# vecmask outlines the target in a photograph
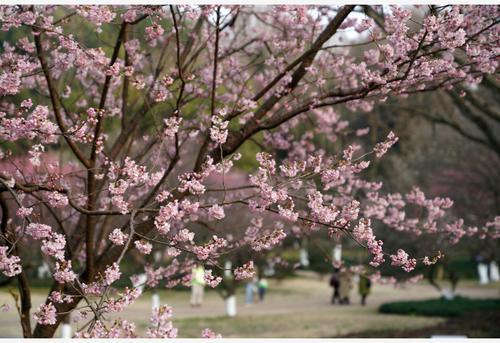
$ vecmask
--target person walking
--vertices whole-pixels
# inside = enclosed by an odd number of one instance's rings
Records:
[[[253,298],[256,280],[255,277],[251,277],[246,280],[245,289],[245,293],[246,305],[250,305],[253,304]]]
[[[266,292],[268,288],[268,283],[267,279],[263,278],[262,278],[258,281],[258,285],[257,283],[259,298],[260,302],[263,302],[265,297]]]
[[[192,271],[191,286],[191,300],[190,302],[192,307],[199,307],[202,305],[203,301],[205,281],[204,279],[205,273],[204,267],[198,263]]]
[[[340,277],[339,281],[340,285],[339,288],[340,304],[342,304],[346,305],[350,304],[351,279],[352,278],[351,273],[347,270],[345,270],[340,272]]]
[[[369,278],[364,275],[360,275],[359,279],[358,290],[359,293],[361,297],[361,305],[365,306],[366,304],[366,299],[370,292],[371,284],[371,282]]]
[[[340,278],[339,269],[335,268],[333,273],[330,279],[330,285],[333,289],[333,292],[331,300],[331,304],[335,304],[335,303],[337,299],[340,304],[341,302],[339,290],[340,284],[339,276]]]

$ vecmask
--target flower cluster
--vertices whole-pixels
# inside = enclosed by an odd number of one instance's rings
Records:
[[[129,235],[123,232],[122,231],[121,229],[117,228],[110,233],[108,238],[109,238],[111,242],[115,245],[120,246],[124,245],[128,239]]]
[[[50,237],[52,233],[52,229],[49,225],[38,223],[31,223],[25,228],[25,233],[30,236],[37,240],[42,239],[48,238]]]
[[[287,236],[283,229],[278,227],[278,228],[274,230],[269,234],[258,238],[254,240],[251,244],[252,249],[256,251],[269,250],[283,241]]]
[[[76,276],[72,269],[72,265],[70,260],[68,261],[56,262],[55,272],[54,273],[54,279],[60,283],[62,283],[71,282],[75,280]]]
[[[167,305],[163,305],[159,308],[154,308],[151,320],[152,327],[147,328],[147,336],[150,338],[176,338],[178,330],[174,328],[172,323],[170,319],[173,312],[171,307]]]
[[[105,306],[106,312],[112,313],[116,313],[124,311],[124,310],[138,299],[142,292],[139,288],[130,289],[126,287],[123,294],[121,294],[118,298],[114,299],[107,299]]]
[[[224,208],[216,204],[209,208],[208,212],[209,216],[215,220],[220,220],[224,218],[225,217]]]
[[[51,256],[55,258],[60,261],[64,261],[64,257],[66,244],[66,237],[62,234],[52,232],[49,238],[42,241],[42,245],[41,249],[44,254],[48,256]]]
[[[220,282],[222,281],[222,277],[212,275],[212,270],[208,269],[205,270],[204,279],[205,283],[211,287],[212,288],[213,288],[217,287]]]
[[[33,212],[33,208],[20,207],[16,212],[16,215],[23,218],[27,217]]]
[[[365,243],[370,252],[374,256],[370,263],[373,267],[377,267],[385,261],[383,252],[382,247],[383,243],[381,240],[377,240],[375,236],[371,227],[371,223],[369,219],[361,218],[356,226],[354,227],[353,232],[354,237],[359,241]]]
[[[51,192],[48,196],[49,203],[52,207],[57,208],[61,208],[67,206],[69,201],[68,200],[67,196],[58,192]]]
[[[145,32],[149,40],[155,40],[160,37],[164,34],[164,30],[162,26],[159,24],[155,22],[150,26],[146,27]]]
[[[5,112],[0,112],[0,138],[6,141],[14,141],[25,138],[32,140],[38,138],[44,143],[50,143],[56,141],[57,126],[49,118],[49,111],[48,107],[39,105],[33,111],[27,118],[17,117],[11,118],[7,118]]]
[[[194,246],[193,251],[196,255],[199,260],[206,260],[212,257],[218,257],[218,251],[223,248],[227,246],[227,240],[223,238],[213,235],[210,241],[206,244],[202,246]]]
[[[221,110],[218,115],[212,116],[212,125],[210,128],[210,137],[215,143],[219,144],[223,144],[226,142],[228,135],[228,129],[229,121],[224,121],[225,110]]]
[[[396,255],[391,255],[391,264],[395,266],[401,266],[406,272],[410,272],[411,271],[415,268],[416,264],[416,259],[412,258],[409,258],[409,256],[404,250],[400,249],[399,248]]]
[[[106,269],[104,273],[104,281],[106,285],[110,285],[114,282],[120,279],[122,273],[120,271],[119,266],[115,261],[112,266],[108,266]]]
[[[399,139],[395,134],[391,131],[388,135],[385,141],[380,143],[377,143],[373,149],[373,150],[378,158],[379,158],[386,154],[389,148],[395,144]]]
[[[21,260],[18,256],[11,255],[9,258],[8,254],[8,250],[9,250],[7,246],[0,246],[0,269],[4,275],[8,277],[12,277],[16,275],[21,273],[22,269],[20,264]]]
[[[199,205],[198,201],[193,203],[186,199],[181,202],[177,200],[170,202],[163,206],[161,206],[159,212],[155,218],[154,223],[156,228],[162,235],[166,235],[170,230],[173,223],[179,222],[186,217],[193,216],[198,212]]]
[[[38,309],[38,311],[33,314],[33,318],[37,321],[38,324],[45,325],[51,325],[55,324],[57,319],[56,317],[57,315],[55,306],[51,303],[47,303],[49,304],[41,304]]]
[[[175,135],[179,130],[179,126],[182,121],[182,118],[178,117],[169,117],[171,118],[164,119],[165,128],[163,133],[165,137],[169,138],[173,138]]]
[[[145,240],[138,240],[133,242],[136,248],[141,254],[148,255],[151,253],[153,247],[152,244]]]
[[[206,329],[203,329],[201,334],[201,338],[207,338],[218,339],[222,338],[222,335],[220,334],[216,334],[215,332],[208,328],[204,328]]]
[[[248,279],[254,277],[254,276],[256,272],[255,268],[254,263],[253,261],[249,261],[242,266],[241,267],[237,267],[234,271],[235,280],[239,280]]]
[[[77,6],[77,13],[81,16],[85,18],[95,25],[100,26],[104,23],[109,23],[114,19],[116,15],[109,6],[97,6],[99,5],[91,6],[86,5],[84,6]]]

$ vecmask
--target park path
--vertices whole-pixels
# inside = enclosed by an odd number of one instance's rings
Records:
[[[274,314],[315,311],[319,309],[329,308],[333,311],[345,311],[349,308],[359,309],[364,307],[359,305],[360,299],[355,286],[351,293],[351,306],[331,306],[330,301],[332,291],[328,284],[328,279],[313,278],[296,278],[287,280],[280,283],[272,282],[269,293],[264,303],[256,303],[249,306],[245,304],[244,292],[241,288],[237,295],[238,315]],[[203,317],[216,317],[225,315],[225,308],[221,297],[214,291],[206,292],[204,306],[192,309],[189,305],[189,294],[185,292],[166,292],[161,294],[161,302],[173,306],[176,318]],[[404,288],[387,285],[376,285],[372,288],[372,292],[368,299],[368,305],[364,308],[368,311],[376,311],[381,304],[389,301],[412,300],[434,298],[439,295],[435,289],[426,282],[422,282],[416,285],[410,285]],[[500,297],[499,288],[492,285],[481,287],[471,281],[458,286],[458,294],[471,297]],[[140,311],[148,311],[152,304],[146,300],[135,304],[129,309],[133,312]]]
[[[279,283],[273,280],[270,283],[270,291],[264,303],[257,303],[248,306],[244,304],[243,288],[237,293],[238,313],[238,318],[254,316],[264,316],[286,314],[290,316],[320,316],[324,314],[349,323],[357,318],[363,318],[367,321],[381,320],[383,316],[377,312],[379,305],[389,301],[435,298],[439,295],[435,289],[425,282],[399,289],[389,285],[374,285],[366,307],[360,306],[356,287],[352,290],[351,306],[330,305],[331,289],[328,285],[328,280],[313,276],[287,279]],[[189,292],[166,290],[161,290],[160,296],[161,303],[171,305],[174,309],[174,319],[185,320],[189,318],[210,318],[223,317],[225,313],[224,302],[217,292],[210,290],[206,292],[204,305],[199,308],[190,308],[189,303]],[[151,313],[151,297],[147,294],[123,312],[116,316],[136,322],[142,327],[148,324]],[[458,294],[473,297],[496,297],[500,296],[498,285],[479,286],[473,282],[462,282],[458,288]],[[0,337],[17,337],[19,333],[19,323],[14,306],[12,310],[6,313],[0,313]],[[32,301],[34,310],[44,301],[46,293],[41,290],[33,293]],[[13,305],[12,297],[4,287],[0,292],[0,304],[8,303]],[[428,319],[420,317],[421,325],[427,324]],[[387,323],[393,319],[386,319]]]

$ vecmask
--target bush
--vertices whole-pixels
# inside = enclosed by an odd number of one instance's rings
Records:
[[[456,317],[472,311],[500,311],[500,299],[473,299],[462,297],[456,297],[452,300],[447,300],[443,298],[439,299],[432,299],[420,301],[412,301],[394,302],[382,304],[379,309],[379,312],[391,314],[401,314],[429,316]]]

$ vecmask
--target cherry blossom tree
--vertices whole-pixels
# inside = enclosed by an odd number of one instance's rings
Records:
[[[340,7],[270,6],[0,6],[3,46],[0,54],[1,222],[0,270],[6,278],[16,278],[20,297],[19,316],[24,337],[52,337],[60,323],[69,315],[82,322],[77,337],[136,337],[136,324],[123,320],[109,322],[106,315],[123,311],[144,292],[159,286],[189,285],[193,264],[204,263],[208,285],[218,287],[224,257],[243,249],[265,254],[291,235],[309,236],[326,231],[332,240],[341,235],[351,238],[371,254],[371,268],[387,263],[409,272],[418,264],[433,265],[442,253],[428,250],[427,256],[410,256],[403,250],[385,251],[371,224],[376,221],[394,229],[394,234],[435,235],[453,244],[468,234],[490,239],[499,238],[500,218],[492,216],[482,227],[470,227],[462,220],[445,216],[453,203],[449,198],[427,198],[417,186],[407,194],[385,194],[381,182],[368,182],[361,177],[373,159],[380,159],[398,140],[397,133],[387,132],[387,138],[372,147],[361,146],[358,138],[370,129],[350,127],[349,120],[356,112],[366,112],[389,97],[404,98],[418,93],[477,84],[498,70],[498,6],[420,6],[421,18],[414,18],[409,8],[347,5]],[[30,283],[25,267],[31,259],[44,259],[50,266],[54,282],[44,303],[35,305],[31,316]],[[148,256],[159,250],[169,258],[149,262],[136,271],[148,275],[144,287],[114,288],[122,277],[121,265],[134,254]],[[153,310],[147,337],[175,337],[178,331],[172,324],[173,309],[166,304]],[[257,166],[235,185],[226,184],[226,177],[245,160]],[[253,260],[232,267],[235,280],[248,278],[256,272]],[[221,231],[216,228],[232,218],[242,226],[237,230]],[[350,54],[353,45],[363,48],[363,55]],[[249,213],[252,220],[245,222],[239,213]],[[202,337],[218,336],[207,328]],[[250,147],[258,146],[258,153],[249,154]]]

